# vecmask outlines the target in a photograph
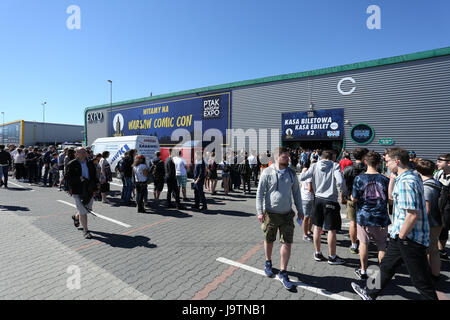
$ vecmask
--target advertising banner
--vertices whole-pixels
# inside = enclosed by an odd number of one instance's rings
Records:
[[[338,140],[343,139],[344,133],[344,108],[340,109],[318,110],[306,112],[284,113],[282,115],[282,141],[296,141],[319,140]]]
[[[10,144],[19,145],[22,143],[21,138],[21,127],[22,121],[6,124],[3,126],[0,125],[0,144],[4,144],[6,145]]]
[[[224,137],[226,137],[226,130],[231,128],[231,92],[227,92],[216,94],[177,99],[131,107],[126,105],[112,109],[109,119],[112,119],[108,125],[109,129],[113,136],[146,135],[157,136],[161,146],[172,146],[178,143],[170,140],[173,131],[180,128],[189,131],[192,140],[194,140],[194,121],[202,121],[202,134],[209,129],[217,129],[221,131]]]

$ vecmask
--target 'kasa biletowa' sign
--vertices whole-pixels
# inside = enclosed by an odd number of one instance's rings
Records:
[[[282,138],[284,141],[307,140],[335,140],[342,139],[344,134],[344,108],[340,109],[318,110],[306,112],[284,113],[282,115]]]

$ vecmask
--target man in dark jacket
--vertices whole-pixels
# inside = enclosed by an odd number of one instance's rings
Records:
[[[9,152],[5,151],[5,147],[4,145],[0,145],[0,186],[4,185],[5,188],[7,188],[8,180],[8,172],[10,166],[11,168],[12,164],[12,160],[11,156]],[[3,182],[2,177],[2,175],[4,180]]]
[[[43,158],[44,167],[43,186],[46,187],[47,185],[47,181],[49,177],[49,182],[48,187],[51,187],[52,185],[52,177],[50,174],[50,179],[49,176],[49,172],[51,168],[51,164],[52,156],[55,151],[55,150],[54,146],[50,146],[48,150],[44,153]]]
[[[203,160],[202,156],[202,152],[198,151],[195,155],[194,179],[194,186],[195,204],[193,208],[204,211],[207,210],[207,204],[205,195],[203,187],[204,187],[205,176],[206,166]],[[202,208],[200,208],[200,200],[202,203]]]
[[[161,158],[161,154],[158,150],[155,154],[156,158],[154,159],[153,160],[151,169],[150,169],[153,176],[154,186],[154,194],[155,200],[159,200],[160,195],[163,190],[164,187],[165,169],[164,163]]]
[[[92,160],[87,160],[87,153],[85,149],[80,147],[76,149],[76,159],[69,162],[67,171],[66,172],[66,178],[68,182],[69,194],[73,196],[79,214],[72,216],[75,227],[79,227],[80,219],[84,230],[84,236],[87,240],[93,238],[88,230],[87,219],[87,215],[92,209],[94,198],[94,194],[98,189],[100,185],[97,177],[95,165]]]
[[[172,157],[175,156],[175,152],[171,148],[169,151],[169,157],[165,161],[165,172],[168,191],[167,192],[167,204],[168,208],[174,208],[175,206],[173,205],[171,200],[172,194],[174,195],[178,209],[185,209],[185,207],[181,204],[179,195],[179,191],[176,178],[176,169]]]
[[[350,252],[354,254],[358,254],[357,235],[356,210],[356,206],[350,198],[352,194],[353,188],[353,183],[356,177],[367,170],[367,168],[363,161],[365,157],[369,151],[367,148],[357,148],[353,151],[353,155],[355,159],[355,164],[345,167],[343,173],[344,178],[347,188],[346,202],[347,210],[347,217],[350,221],[349,231],[351,243]]]
[[[122,173],[125,182],[123,194],[123,202],[126,206],[130,204],[131,196],[133,188],[132,181],[132,168],[134,160],[135,153],[134,149],[128,151],[128,155],[126,152],[125,154],[125,158],[123,159],[122,168],[123,172]]]

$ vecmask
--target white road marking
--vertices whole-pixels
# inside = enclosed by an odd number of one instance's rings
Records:
[[[17,184],[10,181],[8,181],[8,183],[14,185],[23,189],[29,189],[29,191],[34,192],[35,190],[31,188],[22,186]]]
[[[322,295],[332,299],[339,300],[354,300],[337,294],[334,294],[323,289],[313,287],[301,282],[291,282],[296,286],[305,290],[307,290],[319,295]],[[215,260],[217,261],[237,267],[263,276],[266,276],[264,271],[255,268],[241,263],[230,260],[225,258],[220,257]]]
[[[148,189],[149,191],[153,191],[154,189],[154,185],[152,184],[150,185],[149,185]],[[120,187],[124,186],[122,184],[118,184],[116,183],[110,182],[111,185],[114,185]],[[167,192],[168,189],[165,187],[163,190],[163,192]]]
[[[132,227],[130,225],[126,224],[114,219],[107,217],[104,216],[97,213],[93,212],[96,216],[102,219],[115,223],[124,227],[128,228]],[[75,208],[77,207],[75,205],[62,200],[56,200],[59,202]]]

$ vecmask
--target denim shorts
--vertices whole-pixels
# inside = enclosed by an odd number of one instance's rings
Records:
[[[314,200],[304,200],[302,201],[302,205],[303,213],[305,218],[311,218],[313,213],[314,207]]]
[[[187,180],[187,176],[185,175],[183,176],[176,176],[176,178],[178,186],[185,188],[186,188]]]

